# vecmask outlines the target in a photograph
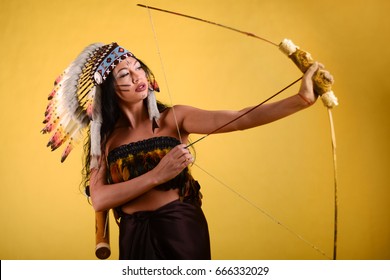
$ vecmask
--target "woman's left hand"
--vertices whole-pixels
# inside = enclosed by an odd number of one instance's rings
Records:
[[[313,83],[313,76],[318,69],[323,69],[324,67],[323,65],[317,62],[314,62],[308,69],[303,76],[300,88],[298,94],[308,105],[311,105],[315,103],[318,97],[318,95],[314,92]]]

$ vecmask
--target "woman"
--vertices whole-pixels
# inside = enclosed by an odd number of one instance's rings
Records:
[[[86,154],[86,180],[90,185],[90,197],[95,211],[114,209],[120,221],[120,259],[210,259],[210,247],[207,223],[201,208],[201,200],[200,187],[190,174],[188,167],[194,160],[188,148],[188,138],[191,133],[207,134],[237,117],[250,108],[239,111],[208,111],[188,106],[178,105],[170,108],[155,102],[153,90],[158,90],[152,73],[149,68],[131,53],[115,44],[92,46],[91,56],[81,68],[88,73],[81,77],[87,80],[92,76],[96,87],[100,89],[101,101],[94,103],[91,131],[90,142],[97,141],[100,151]],[[247,129],[269,123],[309,107],[317,98],[313,90],[312,76],[319,67],[315,62],[304,75],[298,93],[280,101],[263,105],[249,114],[221,128],[218,133]],[[88,150],[94,150],[95,143],[87,145]],[[100,135],[94,137],[93,130],[100,130]]]

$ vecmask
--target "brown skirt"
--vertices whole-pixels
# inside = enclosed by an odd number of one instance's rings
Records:
[[[175,260],[204,260],[211,259],[209,235],[207,222],[201,208],[189,202],[182,202],[178,199],[154,211],[142,211],[131,214],[120,213],[121,218],[120,223],[119,244],[120,254],[119,259],[148,260],[146,259]]]

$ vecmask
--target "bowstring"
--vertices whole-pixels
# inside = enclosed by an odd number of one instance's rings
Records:
[[[247,203],[253,207],[258,211],[267,217],[272,221],[283,228],[291,234],[299,239],[308,245],[313,249],[318,252],[326,258],[331,259],[326,253],[309,241],[286,225],[253,202],[238,192],[232,187],[231,187],[194,162],[192,165],[195,166],[200,170],[206,174]],[[143,6],[147,9],[150,23],[151,25],[157,51],[163,73],[165,84],[166,82],[167,91],[170,101],[176,127],[180,142],[182,143],[182,139],[179,125],[178,124],[177,118],[173,104],[172,96],[170,91],[165,69],[165,65],[162,56],[156,30],[151,12],[149,6]],[[235,119],[214,130],[214,131],[189,144],[187,147],[191,147],[196,143],[204,139],[229,124],[233,122],[261,106],[261,105],[270,100],[297,82],[303,78],[301,77],[295,81],[278,92],[269,98],[259,104],[250,110],[239,116]]]
[[[311,242],[309,241],[301,235],[299,234],[288,226],[280,221],[280,220],[276,218],[267,211],[260,207],[255,203],[251,200],[244,196],[240,193],[235,190],[236,188],[230,186],[225,183],[203,168],[198,165],[199,164],[194,163],[193,166],[194,165],[206,174],[237,196],[260,212],[272,221],[283,228],[291,234],[299,239],[308,245],[313,249],[325,257],[329,259],[331,259],[327,254]]]
[[[172,111],[178,135],[181,144],[182,142],[183,144],[180,129],[177,118],[174,106],[173,105],[173,101],[166,73],[165,69],[165,65],[161,55],[160,46],[158,41],[157,34],[154,23],[153,18],[151,14],[151,12],[149,8],[147,8],[149,19],[151,25],[154,38],[157,50],[157,52],[160,62],[163,74],[164,80],[166,85],[167,91],[170,101]]]

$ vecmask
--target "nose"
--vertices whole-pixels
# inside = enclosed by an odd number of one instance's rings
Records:
[[[134,84],[138,83],[139,79],[139,74],[135,72],[133,72],[132,74],[131,72],[132,81]]]

